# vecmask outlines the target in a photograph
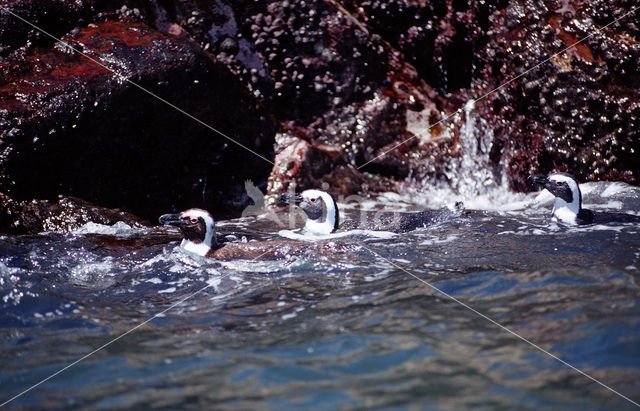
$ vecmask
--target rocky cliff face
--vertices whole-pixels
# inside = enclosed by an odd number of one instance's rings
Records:
[[[497,85],[500,79],[517,79],[488,98],[485,111],[496,133],[494,161],[503,157],[513,189],[525,190],[524,176],[530,170],[545,172],[553,170],[570,171],[581,180],[623,180],[633,184],[640,183],[640,163],[636,160],[640,147],[640,97],[638,64],[640,60],[639,10],[628,14],[637,4],[623,1],[559,2],[527,2],[523,5],[513,4],[491,18],[493,29],[483,58],[485,62],[483,76],[493,80],[489,86]]]
[[[62,41],[87,55],[89,59],[58,43],[45,47],[22,47],[11,53],[0,64],[0,108],[2,115],[0,119],[0,190],[16,201],[35,199],[57,199],[59,194],[76,196],[106,207],[119,207],[154,221],[160,213],[193,205],[221,211],[237,206],[243,197],[240,188],[245,179],[261,180],[270,171],[274,133],[274,122],[242,84],[234,73],[206,53],[191,39],[164,34],[144,24],[124,19],[91,23],[64,36]],[[195,117],[233,139],[235,143],[197,122]],[[165,100],[191,115],[187,116],[159,99]],[[251,154],[241,145],[264,156],[267,160]],[[159,98],[150,95],[137,86],[149,91]]]
[[[464,176],[460,170],[461,158],[472,155],[488,181],[506,181],[513,190],[526,190],[526,175],[554,170],[571,171],[582,180],[616,179],[638,184],[639,116],[640,15],[633,1],[433,1],[211,1],[116,2],[108,0],[50,2],[19,0],[0,3],[0,191],[15,201],[57,198],[58,194],[77,196],[104,206],[121,208],[150,219],[170,209],[197,206],[233,214],[248,203],[241,186],[248,177],[277,194],[294,183],[300,188],[323,186],[343,195],[393,189],[408,185],[425,188],[442,181],[455,187]],[[273,162],[275,166],[242,148],[127,82],[132,80]],[[120,73],[121,78],[52,40],[10,13],[17,14]],[[468,131],[472,121],[477,131]]]
[[[638,41],[638,10],[629,13],[634,5],[629,2],[601,1],[587,3],[566,1],[488,2],[443,1],[430,2],[366,1],[343,3],[349,14],[359,21],[374,45],[378,40],[385,51],[379,69],[385,71],[385,79],[366,101],[331,108],[330,116],[334,119],[345,113],[352,121],[335,121],[328,127],[326,118],[304,126],[303,139],[307,136],[322,150],[328,145],[343,153],[339,158],[359,172],[366,172],[366,182],[379,177],[426,186],[441,180],[455,186],[459,177],[459,159],[466,149],[461,139],[470,115],[481,120],[482,132],[471,137],[479,140],[471,146],[487,161],[476,166],[486,168],[494,182],[504,179],[512,190],[527,191],[526,176],[534,172],[571,171],[582,180],[621,180],[634,184],[640,183],[640,168],[634,158],[640,149],[638,134],[638,71],[633,69],[640,58]],[[472,111],[465,114],[465,103],[479,98]],[[274,172],[274,182],[287,181]],[[378,117],[365,115],[373,111],[384,113]],[[341,131],[332,134],[333,125]],[[345,134],[358,136],[345,139]]]

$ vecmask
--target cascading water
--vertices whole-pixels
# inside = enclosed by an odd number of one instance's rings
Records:
[[[507,191],[506,185],[499,168],[492,167],[489,158],[489,154],[493,139],[493,133],[492,128],[487,126],[483,118],[474,114],[475,100],[469,100],[464,107],[464,119],[455,119],[463,122],[460,131],[461,156],[453,162],[452,168],[448,177],[452,184],[452,188],[460,195],[467,199],[481,195],[485,195],[497,191]]]
[[[423,202],[438,208],[445,202],[463,198],[467,211],[458,217],[402,234],[341,233],[324,240],[349,251],[330,256],[309,252],[294,256],[283,249],[278,260],[221,261],[191,255],[180,249],[177,242],[140,245],[132,240],[150,237],[154,232],[118,224],[110,227],[89,224],[74,232],[0,238],[0,404],[100,347],[105,347],[9,404],[26,408],[192,408],[214,404],[218,408],[355,408],[494,408],[519,409],[540,406],[587,409],[622,408],[628,402],[478,315],[482,313],[626,395],[637,394],[640,368],[637,284],[640,279],[640,225],[564,227],[550,222],[551,201],[534,203],[535,194],[509,194],[499,174],[487,169],[490,138],[469,102],[466,107],[461,136],[462,153],[451,168],[452,187],[427,187],[419,193],[393,193],[358,204],[393,211]],[[640,213],[640,189],[622,183],[600,182],[583,185],[586,204],[594,209]],[[282,240],[281,227],[262,214],[218,223],[219,232],[228,238]],[[357,218],[358,210],[340,205],[344,219]],[[249,193],[259,201],[262,195],[254,187]],[[159,313],[142,327],[134,328]]]
[[[411,202],[418,205],[433,208],[462,201],[467,208],[487,210],[506,209],[522,207],[531,200],[525,194],[510,192],[504,170],[504,163],[493,164],[489,157],[493,142],[493,130],[482,117],[475,112],[475,100],[469,100],[448,122],[459,126],[453,128],[459,129],[459,155],[450,159],[444,171],[446,182],[438,181],[428,178],[422,181],[422,189],[410,193]]]

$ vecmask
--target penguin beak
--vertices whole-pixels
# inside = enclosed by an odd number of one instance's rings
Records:
[[[284,205],[299,205],[303,200],[302,196],[300,194],[296,194],[284,193],[280,198],[280,202]]]
[[[169,225],[181,227],[182,226],[182,222],[180,216],[180,214],[165,214],[159,217],[159,222],[164,225]]]
[[[529,175],[528,180],[532,185],[536,184],[540,186],[544,187],[548,184],[549,180],[546,176],[538,175]]]

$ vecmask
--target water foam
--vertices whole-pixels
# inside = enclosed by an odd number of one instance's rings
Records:
[[[92,222],[88,222],[79,228],[70,232],[78,234],[100,234],[115,235],[130,234],[144,232],[144,230],[139,228],[135,228],[121,221],[120,221],[110,226],[106,225],[100,224]]]
[[[298,230],[280,230],[277,235],[290,239],[310,242],[335,239],[353,236],[362,236],[383,239],[389,239],[397,236],[397,234],[389,231],[378,231],[358,229],[328,234],[318,234],[304,233],[301,228]]]

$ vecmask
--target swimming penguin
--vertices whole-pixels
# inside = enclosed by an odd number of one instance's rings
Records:
[[[305,212],[307,219],[303,230],[308,233],[325,235],[333,232],[337,230],[339,226],[339,211],[335,199],[329,193],[319,190],[312,189],[306,190],[299,194],[283,194],[280,201],[286,205],[294,204],[299,207]]]
[[[552,212],[553,218],[565,223],[574,225],[601,224],[613,222],[623,223],[628,222],[640,222],[640,217],[628,214],[595,212],[582,208],[582,197],[578,182],[573,176],[567,173],[553,173],[548,176],[536,175],[529,176],[529,182],[542,186],[555,196],[554,208]]]
[[[340,224],[339,211],[334,197],[328,193],[318,189],[310,189],[294,195],[288,194],[281,195],[281,202],[287,205],[293,204],[301,208],[307,216],[303,232],[314,235],[325,235],[338,231],[346,231],[360,229],[375,231],[387,231],[397,233],[410,231],[444,221],[459,214],[462,208],[462,203],[457,203],[455,211],[444,208],[440,210],[426,211],[411,213],[381,213],[367,212],[362,220],[350,220]]]
[[[183,236],[180,246],[187,251],[203,256],[224,260],[244,258],[249,259],[270,259],[283,257],[287,255],[296,254],[312,250],[321,254],[334,254],[344,252],[347,248],[332,242],[309,244],[288,240],[273,240],[242,242],[226,242],[223,238],[216,235],[214,220],[210,213],[201,209],[193,208],[177,214],[164,214],[159,219],[160,224],[175,226],[179,228]]]

